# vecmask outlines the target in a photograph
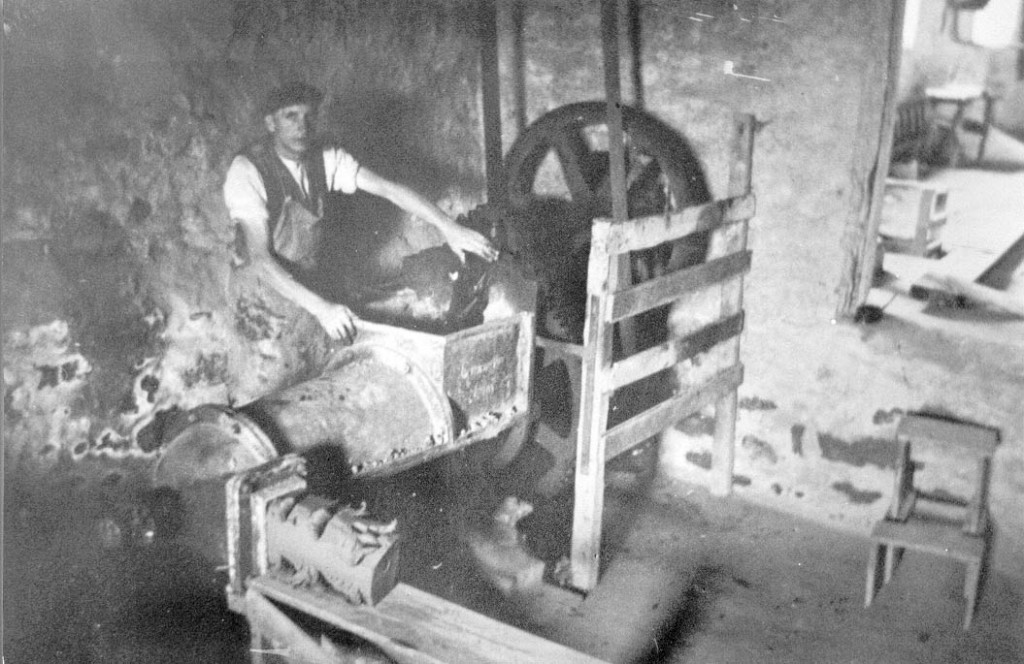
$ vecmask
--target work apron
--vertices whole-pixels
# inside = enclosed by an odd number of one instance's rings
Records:
[[[262,281],[259,274],[245,269],[244,265],[234,273],[232,295],[235,307],[235,330],[241,333],[234,354],[238,356],[234,366],[232,391],[234,399],[244,403],[318,374],[329,357],[329,341],[316,319]],[[271,250],[286,269],[298,280],[308,286],[317,278],[317,260],[323,232],[323,202],[319,201],[317,213],[313,213],[295,199],[286,196],[271,237]]]
[[[323,238],[323,199],[318,201],[318,208],[315,213],[306,208],[302,203],[286,195],[273,233],[272,246],[275,253],[297,269],[299,279],[311,277],[317,265],[318,254]]]

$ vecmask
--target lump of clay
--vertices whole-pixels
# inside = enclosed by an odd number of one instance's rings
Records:
[[[447,246],[430,248],[404,258],[399,275],[386,283],[364,289],[358,296],[357,308],[362,316],[381,322],[428,331],[446,332],[482,323],[482,313],[487,304],[489,266],[482,260],[469,255],[463,264]]]

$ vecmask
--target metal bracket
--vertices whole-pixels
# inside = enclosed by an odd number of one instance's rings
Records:
[[[245,585],[248,578],[266,573],[268,566],[266,534],[266,507],[270,501],[290,494],[304,492],[307,488],[305,459],[295,454],[290,454],[237,474],[230,478],[225,485],[226,497],[226,526],[228,569],[227,600],[229,608],[238,613],[245,613]]]

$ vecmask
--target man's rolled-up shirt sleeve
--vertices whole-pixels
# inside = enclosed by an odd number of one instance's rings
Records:
[[[224,200],[230,217],[233,221],[247,222],[266,223],[268,218],[266,191],[258,171],[255,166],[247,157],[239,155],[235,157],[227,172],[223,189]]]
[[[339,191],[346,194],[352,194],[357,191],[356,178],[360,166],[357,160],[350,154],[339,148],[329,148],[324,151],[324,162],[328,191]]]

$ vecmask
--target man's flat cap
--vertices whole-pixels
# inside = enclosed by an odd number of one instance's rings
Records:
[[[269,115],[282,108],[298,104],[308,104],[314,107],[319,105],[323,98],[323,93],[315,87],[303,82],[295,81],[280,86],[271,91],[265,100],[262,110],[263,115]]]

